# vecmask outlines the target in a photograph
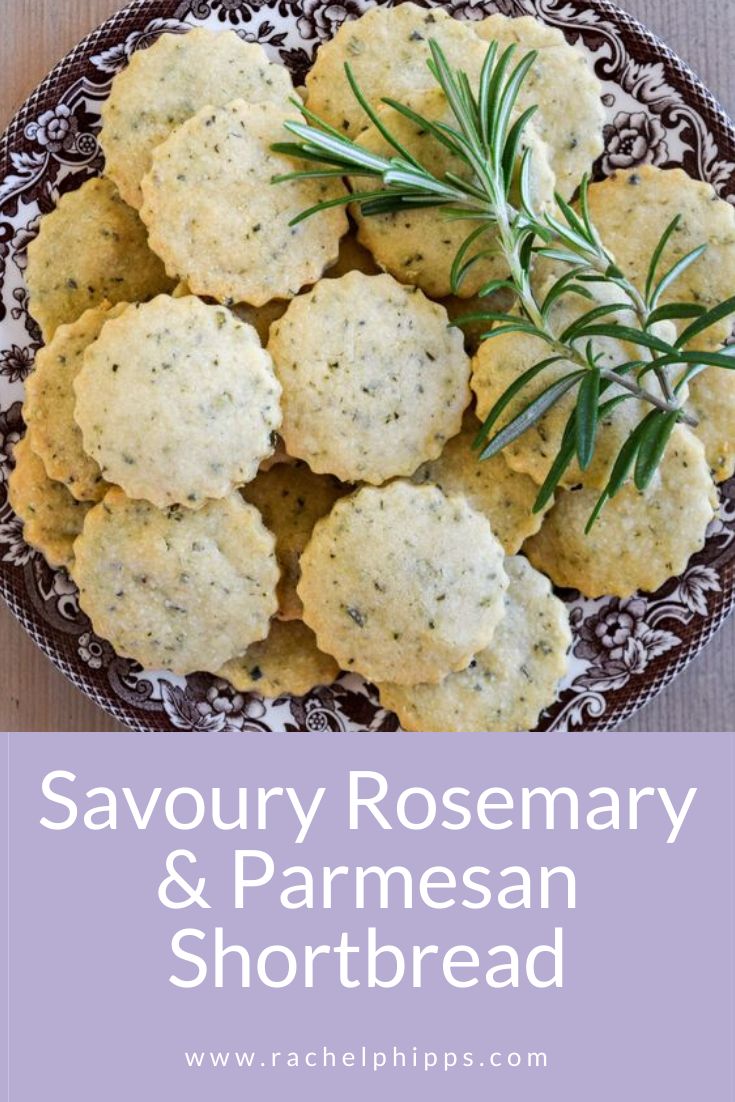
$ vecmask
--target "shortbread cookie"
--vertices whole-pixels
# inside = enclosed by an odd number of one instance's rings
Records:
[[[317,686],[331,684],[340,672],[335,660],[318,649],[313,632],[301,621],[296,620],[286,623],[274,620],[266,639],[250,646],[243,656],[230,661],[220,670],[218,676],[228,681],[240,692],[254,692],[268,698],[276,698],[285,695],[303,696]]]
[[[469,363],[459,331],[449,328],[446,311],[415,288],[406,288],[388,275],[367,276],[355,270],[338,279],[324,281],[292,302],[283,318],[272,326],[268,347],[283,389],[283,423],[281,431],[288,453],[306,460],[314,471],[331,473],[346,481],[366,481],[377,485],[396,475],[410,475],[425,460],[437,457],[447,439],[459,432],[463,411],[469,403]]]
[[[100,501],[109,487],[102,476],[98,463],[84,451],[81,432],[74,418],[75,397],[73,383],[83,364],[83,355],[88,346],[98,338],[104,324],[122,313],[127,307],[124,303],[111,308],[104,304],[86,311],[78,321],[58,328],[49,344],[37,352],[35,368],[26,383],[24,415],[32,448],[43,461],[49,477],[65,484],[74,497],[83,501]]]
[[[689,430],[679,425],[672,436],[662,462],[646,492],[640,493],[631,481],[607,503],[589,533],[585,534],[585,527],[599,495],[596,491],[585,489],[560,494],[555,505],[545,519],[540,532],[528,541],[524,548],[534,566],[546,573],[557,586],[574,588],[590,598],[608,594],[627,598],[637,590],[656,591],[668,578],[682,574],[691,556],[704,546],[706,530],[717,509],[717,496],[702,444]]]
[[[141,180],[151,167],[152,153],[176,128],[205,106],[223,106],[237,98],[253,103],[272,103],[286,108],[295,91],[286,66],[271,62],[261,44],[244,42],[234,31],[219,31],[197,28],[185,34],[163,34],[151,48],[134,52],[128,66],[115,77],[108,100],[103,104],[100,140],[106,159],[106,172],[115,181],[123,198],[137,209],[142,204]]]
[[[314,64],[306,78],[307,108],[351,138],[356,136],[369,121],[350,88],[343,66],[349,64],[364,96],[372,106],[377,106],[383,97],[389,96],[401,102],[414,92],[435,88],[436,82],[427,65],[430,56],[429,39],[434,39],[443,50],[450,64],[466,71],[474,84],[478,81],[486,51],[486,45],[478,39],[470,25],[456,20],[439,8],[428,10],[411,3],[403,3],[393,8],[373,7],[358,19],[344,22],[332,39],[320,44]]]
[[[9,502],[14,511],[23,522],[24,540],[44,556],[52,568],[69,567],[74,559],[74,541],[81,531],[89,505],[77,501],[62,484],[50,479],[40,458],[33,453],[27,436],[14,447],[15,466],[9,480]]]
[[[549,582],[520,555],[506,559],[505,567],[509,577],[509,586],[505,596],[505,612],[490,646],[477,654],[467,669],[450,675],[437,685],[402,686],[386,682],[379,686],[381,703],[388,709],[396,712],[404,728],[411,731],[434,732],[500,732],[530,730],[536,726],[540,713],[554,701],[560,681],[566,674],[571,635],[566,607],[552,592]]]
[[[495,336],[481,344],[472,362],[471,386],[477,398],[477,416],[484,421],[499,398],[525,372],[550,355],[549,346],[539,338],[521,332]],[[577,398],[576,388],[554,404],[544,416],[504,449],[502,454],[512,469],[529,476],[539,484],[543,483],[560,449],[565,428]],[[647,403],[632,397],[609,411],[599,424],[593,458],[587,469],[583,472],[574,458],[561,478],[560,485],[568,488],[581,485],[601,490],[607,483],[613,463],[631,432],[650,408]],[[553,382],[574,370],[576,365],[566,361],[561,361],[546,368],[522,389],[508,405],[494,428],[493,433],[506,425],[534,398]],[[548,319],[554,333],[561,334],[565,328],[595,304],[577,295],[568,295],[557,301]],[[611,368],[638,358],[640,351],[621,341],[605,337],[594,339],[594,346],[601,367]],[[623,392],[616,383],[603,394],[603,402]],[[645,385],[656,388],[655,376],[649,375]],[[584,352],[584,342],[580,342],[580,349]]]
[[[452,290],[450,272],[458,250],[476,224],[465,220],[451,220],[435,207],[417,208],[376,215],[363,215],[355,203],[353,212],[358,224],[358,239],[372,254],[380,266],[403,282],[417,285],[433,298],[448,296]],[[435,175],[441,177],[448,171],[465,178],[470,174],[467,165],[438,142],[430,131],[383,104],[378,110],[381,121],[415,157]],[[521,153],[527,148],[532,150],[531,190],[538,212],[551,209],[554,202],[554,175],[549,164],[548,150],[535,131],[531,121],[526,127],[521,143]],[[490,280],[507,277],[508,269],[501,255],[491,255],[480,260],[470,269],[458,290],[460,297],[471,297]],[[434,89],[404,97],[408,106],[432,122],[451,123],[452,116],[442,90]],[[376,126],[371,125],[358,136],[357,143],[372,152],[389,158],[394,152]],[[495,240],[493,232],[489,230],[468,253],[467,258],[492,247]],[[351,180],[352,189],[374,188],[375,181],[357,177]]]
[[[267,531],[256,509],[246,504],[237,494],[207,504],[196,512],[175,507],[163,512],[145,501],[132,501],[115,487],[87,516],[83,531],[75,545],[74,579],[80,590],[80,605],[90,618],[96,633],[109,641],[118,653],[152,669],[166,669],[182,675],[200,670],[215,672],[227,661],[267,635],[276,604],[275,591],[278,575],[273,536]]]
[[[208,498],[223,498],[231,489],[254,478],[261,460],[273,451],[273,434],[280,424],[279,388],[269,357],[260,345],[256,332],[221,306],[206,305],[194,297],[176,299],[162,295],[147,305],[129,307],[121,316],[105,324],[97,341],[86,349],[83,367],[74,380],[76,399],[75,417],[82,431],[85,451],[98,462],[106,480],[122,487],[131,498],[143,498],[160,507],[180,503],[196,509]]]
[[[415,473],[412,480],[418,484],[433,483],[447,494],[463,494],[474,509],[487,517],[497,538],[507,554],[514,554],[520,549],[525,539],[539,530],[543,517],[543,512],[533,513],[533,506],[538,493],[538,486],[530,477],[512,470],[501,453],[487,460],[479,461],[479,451],[473,445],[481,426],[473,413],[465,415],[462,432],[448,442],[439,458],[423,465]]]
[[[735,473],[735,370],[709,368],[689,381],[689,407],[697,418],[698,423],[694,431],[704,444],[706,455],[716,482],[725,481]]]
[[[559,193],[567,200],[572,197],[585,173],[591,173],[593,163],[603,151],[603,127],[605,116],[602,101],[603,88],[588,59],[581,50],[567,43],[561,31],[542,23],[533,16],[510,18],[500,13],[472,24],[473,31],[486,42],[496,41],[501,51],[514,44],[520,47],[513,58],[513,66],[532,49],[539,53],[524,81],[517,102],[522,111],[535,105],[534,126],[547,146]]]
[[[108,302],[144,301],[173,287],[173,281],[167,277],[162,261],[148,247],[146,229],[135,211],[123,202],[111,181],[104,179],[90,179],[77,190],[63,195],[54,211],[42,218],[38,235],[29,245],[26,281],[30,293],[29,309],[41,328],[45,340],[49,341],[59,325],[76,321],[88,308]]]
[[[295,114],[273,104],[248,104],[239,99],[221,108],[206,108],[176,130],[154,153],[152,167],[142,184],[144,201],[140,214],[149,228],[151,246],[164,260],[170,273],[186,280],[193,293],[229,303],[245,302],[258,307],[275,298],[292,298],[303,286],[314,282],[338,258],[339,240],[347,229],[347,218],[342,206],[323,211],[293,227],[288,223],[304,210],[345,193],[341,182],[334,179],[310,179],[273,184],[273,176],[292,172],[298,167],[292,158],[273,152],[272,143],[289,139],[283,124]]]
[[[292,465],[282,462],[261,473],[242,490],[244,498],[259,510],[267,527],[276,537],[276,553],[281,573],[278,589],[278,617],[284,620],[301,619],[303,607],[295,589],[300,577],[300,557],[310,538],[316,522],[328,513],[334,504],[346,492],[340,483],[331,476],[313,473],[305,463],[297,462]]]
[[[680,223],[663,254],[658,274],[663,275],[686,254],[704,243],[707,251],[685,271],[664,293],[661,302],[694,302],[711,309],[731,297],[735,283],[735,209],[729,202],[718,198],[711,185],[691,178],[681,169],[660,169],[647,164],[619,173],[589,188],[589,206],[592,219],[603,241],[623,271],[642,292],[645,286],[650,258],[663,233],[676,215],[680,215]],[[696,348],[715,348],[728,338],[732,322],[732,316],[711,327],[693,341]],[[691,322],[677,322],[680,331]]]
[[[504,612],[503,595],[507,586],[503,552],[486,518],[475,512],[463,497],[448,497],[434,486],[415,486],[400,479],[382,488],[366,487],[337,503],[328,517],[318,522],[301,560],[302,577],[297,590],[304,604],[304,620],[315,632],[320,649],[334,656],[342,669],[359,672],[373,681],[391,680],[403,684],[440,681],[449,672],[467,667],[473,655],[489,644]]]

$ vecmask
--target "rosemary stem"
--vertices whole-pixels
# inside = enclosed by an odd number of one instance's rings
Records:
[[[600,376],[628,390],[631,394],[648,402],[664,412],[680,412],[680,421],[695,428],[698,423],[695,417],[686,412],[676,401],[671,402],[665,398],[661,398],[628,378],[608,369],[600,369]],[[578,361],[585,363],[584,358],[580,356]]]
[[[577,366],[589,369],[588,360],[572,345],[559,342],[544,317],[528,280],[523,277],[524,273],[518,252],[517,239],[514,233],[514,224],[520,217],[520,213],[507,203],[503,197],[495,206],[496,222],[500,247],[511,273],[512,281],[518,289],[518,296],[523,311],[536,327],[546,333],[554,351]],[[671,390],[668,378],[662,369],[656,370],[663,395],[663,399],[633,380],[608,369],[600,369],[601,377],[626,389],[634,396],[647,402],[664,412],[680,411],[680,419],[688,425],[696,426],[697,420],[682,410],[680,404]],[[636,289],[626,281],[626,292],[644,329],[648,319],[645,302]],[[601,257],[598,263],[601,269],[603,262]]]
[[[649,312],[646,301],[636,287],[627,278],[617,283],[620,288],[629,299],[642,330],[646,330],[649,323]],[[664,408],[671,410],[681,407],[665,369],[657,366],[654,371],[663,395],[667,404]],[[592,265],[596,271],[604,275],[608,266],[608,258],[604,254],[593,259]],[[696,419],[687,414],[682,414],[682,420],[686,423],[695,427],[698,423]],[[644,358],[650,361],[652,357],[650,349],[643,349],[642,354]]]

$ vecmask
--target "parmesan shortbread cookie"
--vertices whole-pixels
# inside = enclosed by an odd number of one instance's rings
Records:
[[[670,577],[682,574],[691,556],[704,545],[707,526],[716,514],[717,496],[701,442],[684,427],[678,426],[671,438],[665,456],[648,489],[641,494],[630,481],[604,508],[588,534],[584,530],[599,493],[586,489],[561,493],[538,533],[523,546],[534,566],[546,573],[557,586],[574,588],[590,598],[608,594],[627,598],[637,590],[655,591]]]
[[[308,207],[344,194],[342,182],[334,179],[311,179],[272,184],[273,176],[292,172],[298,167],[291,158],[272,151],[272,143],[289,138],[283,124],[295,113],[271,104],[248,104],[239,99],[221,108],[205,108],[173,133],[153,154],[152,169],[142,182],[144,201],[140,214],[149,228],[151,247],[163,258],[170,273],[186,280],[193,293],[230,303],[245,302],[258,307],[275,298],[292,298],[304,285],[314,282],[338,258],[339,242],[349,223],[342,207],[325,210],[292,227],[289,222]]]
[[[549,356],[549,346],[539,338],[521,332],[495,336],[481,344],[472,362],[471,386],[477,398],[477,416],[484,421],[499,398],[522,374]],[[530,476],[538,485],[543,483],[559,451],[567,422],[576,402],[577,392],[575,388],[554,404],[544,416],[502,451],[511,469]],[[633,429],[650,408],[647,403],[632,397],[614,408],[599,423],[593,460],[584,472],[574,458],[559,482],[562,487],[584,486],[599,489],[605,486],[616,457]],[[568,361],[561,361],[546,368],[522,389],[506,408],[493,431],[501,429],[549,385],[576,368]],[[595,304],[573,294],[562,297],[552,308],[549,321],[553,331],[558,334]],[[639,350],[612,338],[604,337],[593,340],[601,367],[611,368],[639,357]],[[623,392],[614,384],[603,396],[603,401]],[[654,377],[650,374],[645,383],[654,390],[656,386]],[[626,315],[617,320],[628,321]]]
[[[396,475],[411,475],[423,461],[438,456],[446,440],[459,431],[463,411],[469,403],[469,363],[459,331],[448,328],[447,312],[414,288],[407,288],[388,275],[367,276],[355,270],[338,279],[321,281],[314,289],[294,300],[283,318],[272,326],[268,347],[283,389],[283,423],[281,431],[288,453],[306,460],[314,471],[331,473],[346,481],[366,481],[377,485]]]
[[[374,107],[387,95],[403,103],[408,94],[433,88],[436,82],[427,65],[430,56],[429,39],[435,39],[446,55],[450,65],[467,71],[473,83],[477,84],[486,52],[486,45],[478,39],[470,25],[455,20],[441,9],[426,10],[412,3],[403,3],[394,8],[374,7],[358,19],[344,22],[333,38],[319,46],[314,64],[306,78],[307,108],[351,138],[355,136],[368,124],[368,117],[358,103],[348,83],[344,67],[348,62],[366,100]]]
[[[716,482],[725,481],[735,473],[735,371],[710,367],[689,381],[689,398],[688,407],[697,416],[698,423],[694,431],[704,444],[706,455]]]
[[[122,201],[111,181],[104,179],[91,179],[77,190],[63,195],[54,211],[42,218],[38,235],[29,245],[26,279],[30,297],[29,310],[41,327],[45,341],[50,340],[59,324],[75,322],[88,308],[108,302],[144,301],[173,287],[173,281],[167,277],[162,261],[148,247],[146,229],[135,211]]]
[[[504,612],[503,596],[509,582],[503,566],[503,551],[486,518],[474,511],[463,497],[448,497],[434,486],[418,487],[399,479],[383,488],[366,487],[336,504],[329,516],[318,522],[301,560],[302,577],[297,590],[304,604],[304,620],[314,630],[320,649],[335,656],[342,669],[359,672],[372,681],[392,680],[401,684],[436,683],[452,671],[466,668],[473,655],[489,644]]]
[[[373,255],[379,265],[403,282],[417,285],[433,298],[448,296],[452,290],[450,276],[452,264],[460,247],[476,224],[462,220],[450,220],[434,207],[407,209],[385,214],[364,216],[355,203],[353,213],[358,225],[358,239]],[[381,121],[421,164],[441,178],[448,171],[466,179],[470,173],[467,165],[435,140],[431,132],[384,104],[377,110]],[[547,147],[538,136],[531,121],[524,130],[519,155],[527,148],[532,150],[531,189],[537,211],[550,210],[554,204],[554,175],[549,164]],[[500,255],[484,257],[470,269],[458,290],[460,297],[473,296],[487,281],[508,276],[507,265]],[[441,89],[434,89],[403,97],[408,107],[433,122],[451,123],[452,115]],[[374,154],[391,157],[394,152],[376,126],[371,125],[358,136],[357,143]],[[466,257],[493,247],[494,235],[490,232],[481,237]],[[350,182],[354,190],[361,190],[367,185],[374,188],[374,182],[355,176]]]
[[[418,484],[433,483],[447,494],[463,494],[474,509],[487,517],[497,538],[507,554],[516,554],[526,538],[539,530],[543,517],[543,512],[533,513],[533,507],[539,488],[529,476],[512,471],[501,453],[487,460],[479,461],[480,450],[472,447],[480,428],[480,423],[471,412],[465,416],[461,433],[448,442],[439,458],[423,465],[415,473],[412,480]]]
[[[256,509],[246,504],[237,493],[207,504],[197,512],[175,508],[162,512],[147,502],[131,500],[115,487],[87,515],[82,533],[75,543],[74,579],[80,589],[80,605],[91,619],[95,632],[110,642],[118,654],[134,659],[146,668],[167,669],[182,675],[200,670],[215,672],[227,661],[267,635],[276,604],[275,591],[278,575],[273,536],[267,531]]]
[[[272,103],[285,107],[295,92],[286,66],[270,62],[262,45],[244,42],[234,31],[215,31],[199,28],[184,34],[163,34],[151,48],[134,52],[128,66],[115,77],[109,98],[103,105],[100,140],[106,159],[106,172],[116,183],[124,199],[138,209],[142,203],[141,180],[150,169],[153,150],[169,136],[171,132],[205,106],[222,106],[237,98],[253,103]]]
[[[74,418],[75,397],[73,383],[83,364],[83,355],[88,346],[97,339],[104,324],[124,312],[127,304],[119,304],[111,309],[105,304],[86,311],[78,321],[58,328],[49,344],[37,352],[35,368],[26,383],[24,415],[32,448],[43,461],[49,477],[65,484],[74,497],[83,501],[100,501],[109,488],[102,476],[98,463],[84,451],[81,431]]]
[[[296,620],[286,623],[274,620],[266,639],[249,647],[245,654],[228,662],[219,672],[218,676],[228,681],[240,692],[256,692],[269,699],[286,695],[303,696],[317,686],[330,684],[338,677],[339,669],[334,659],[318,650],[314,633],[301,621]]]
[[[76,397],[75,418],[82,431],[85,451],[97,461],[106,480],[122,487],[131,498],[143,498],[161,507],[178,503],[197,509],[208,498],[223,498],[231,489],[254,478],[261,460],[273,452],[273,433],[280,425],[279,388],[269,357],[260,345],[256,332],[223,307],[205,304],[193,297],[176,299],[162,295],[149,304],[132,306],[104,325],[99,337],[84,353],[84,364],[74,380]]]
[[[662,296],[661,302],[692,302],[711,308],[731,297],[735,283],[735,207],[718,197],[710,184],[692,179],[681,169],[660,169],[648,164],[620,173],[589,188],[590,215],[603,241],[623,271],[642,292],[645,286],[650,258],[664,231],[677,214],[682,218],[664,252],[658,272],[663,275],[683,256],[704,243],[707,249]],[[693,341],[696,348],[715,348],[728,338],[732,322],[732,316],[711,327]],[[676,323],[680,331],[691,322],[685,319]]]
[[[520,556],[508,558],[505,565],[510,581],[505,597],[505,614],[489,647],[478,653],[467,669],[450,675],[437,685],[402,686],[388,683],[379,685],[380,701],[386,708],[397,713],[403,727],[411,731],[436,732],[496,732],[529,730],[535,727],[541,712],[554,701],[559,683],[566,673],[571,634],[566,606],[553,595],[549,581]]]
[[[300,577],[300,559],[317,521],[328,513],[334,504],[346,492],[340,483],[330,476],[313,473],[305,463],[298,462],[291,465],[282,462],[261,473],[242,490],[245,500],[258,508],[268,529],[274,534],[276,541],[276,553],[281,573],[277,591],[280,620],[295,620],[302,616],[302,603],[295,590]]]
[[[556,176],[557,190],[566,200],[572,197],[585,173],[590,173],[593,163],[603,151],[603,127],[605,116],[602,101],[602,86],[584,53],[568,43],[559,29],[545,25],[533,16],[512,18],[497,13],[484,20],[471,23],[476,35],[489,42],[498,41],[500,51],[515,43],[520,47],[513,59],[513,66],[532,49],[539,53],[521,88],[517,102],[522,111],[535,105],[534,126],[548,147],[552,167]]]
[[[42,554],[52,568],[69,567],[74,559],[74,541],[81,531],[89,505],[77,501],[61,483],[49,479],[42,461],[33,453],[27,436],[14,447],[15,466],[10,476],[8,488],[10,505],[23,523],[23,533],[25,541]]]

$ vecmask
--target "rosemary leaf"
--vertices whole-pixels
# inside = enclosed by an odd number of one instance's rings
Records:
[[[648,325],[651,326],[661,321],[670,320],[677,320],[689,318],[701,318],[706,312],[706,308],[700,304],[688,303],[672,303],[661,306],[650,312],[648,316]]]
[[[724,302],[708,311],[681,332],[677,342],[680,347],[689,343],[713,325],[735,313],[735,295]]]
[[[678,421],[678,412],[659,414],[652,418],[649,429],[643,434],[638,450],[635,463],[634,480],[637,489],[642,492],[648,487],[660,463],[673,430]]]
[[[645,288],[645,297],[647,302],[651,302],[653,288],[655,283],[659,264],[666,246],[672,235],[677,229],[681,221],[681,215],[677,214],[672,220],[664,231],[652,254],[648,270]]]
[[[574,458],[576,447],[575,429],[576,425],[576,406],[568,417],[558,453],[538,493],[533,506],[533,513],[541,512],[555,493],[560,481]]]
[[[523,373],[511,384],[496,402],[485,419],[473,442],[473,448],[480,448],[504,411],[516,395],[545,369],[561,360],[560,356],[553,356],[539,362]]]
[[[655,309],[666,290],[697,260],[703,255],[707,248],[706,243],[692,250],[679,260],[661,279],[650,297],[650,308]]]
[[[628,477],[637,455],[641,440],[656,417],[660,415],[654,409],[642,420],[629,437],[622,447],[614,464],[607,484],[599,497],[585,528],[587,534],[598,518],[602,509],[607,502],[618,493]]]
[[[621,311],[630,311],[630,303],[615,302],[610,304],[604,304],[594,308],[582,315],[567,327],[561,334],[559,339],[562,343],[570,344],[587,332],[586,327],[602,318]]]
[[[475,242],[486,232],[488,227],[482,223],[468,235],[460,247],[454,259],[450,273],[450,281],[452,293],[457,294],[463,280],[468,272],[476,261],[477,257],[470,258],[465,264],[465,257]]]
[[[575,435],[576,451],[580,468],[583,472],[589,467],[594,453],[595,441],[598,424],[598,407],[600,391],[600,372],[597,367],[589,370],[580,383],[575,411]]]
[[[568,374],[550,384],[502,429],[496,435],[486,446],[481,454],[480,459],[487,459],[501,451],[535,424],[567,393],[575,386],[586,373],[583,369]]]

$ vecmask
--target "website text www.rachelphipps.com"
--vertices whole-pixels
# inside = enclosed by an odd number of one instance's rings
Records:
[[[404,1069],[425,1072],[448,1072],[472,1068],[545,1070],[550,1064],[545,1051],[489,1051],[483,1054],[473,1052],[437,1051],[426,1049],[393,1047],[390,1051],[360,1047],[354,1050],[333,1051],[325,1046],[318,1050],[273,1050],[261,1053],[251,1050],[196,1050],[183,1052],[186,1066],[191,1069],[281,1070],[310,1069],[355,1069],[379,1072],[383,1070]]]

